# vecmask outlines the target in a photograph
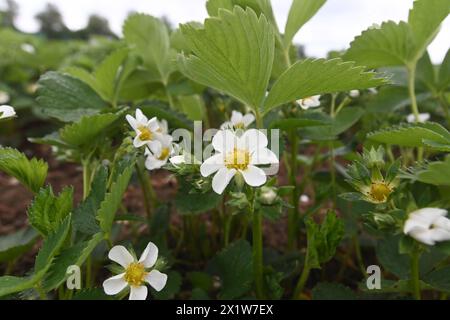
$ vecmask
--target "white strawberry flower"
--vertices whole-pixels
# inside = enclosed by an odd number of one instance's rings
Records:
[[[450,240],[450,219],[446,218],[447,210],[436,208],[422,208],[409,214],[408,218],[403,227],[403,232],[420,242],[429,245],[433,245],[437,242],[446,241]]]
[[[0,119],[4,119],[14,117],[16,116],[16,113],[13,107],[7,105],[3,105],[1,106],[0,107]]]
[[[430,118],[430,114],[428,113],[420,113],[418,119],[420,123],[423,123],[429,120]],[[410,123],[414,123],[416,122],[416,118],[414,114],[409,114],[406,118],[407,122]]]
[[[217,153],[204,161],[200,168],[201,175],[205,177],[215,173],[212,182],[212,188],[217,194],[222,194],[225,189],[233,177],[237,174],[241,175],[246,183],[251,186],[255,187],[263,185],[267,179],[265,172],[256,165],[278,164],[279,160],[273,152],[267,148],[268,142],[267,137],[260,131],[255,129],[251,129],[244,132],[241,136],[237,136],[232,130],[221,130],[213,137],[212,146]]]
[[[145,154],[147,157],[145,163],[146,168],[149,170],[153,170],[158,169],[164,166],[167,162],[174,151],[172,143],[173,139],[170,135],[163,135],[159,140],[151,141],[148,145],[145,150]]]
[[[159,125],[159,122],[155,116],[149,120],[143,113],[140,109],[136,109],[136,114],[135,118],[130,115],[126,116],[127,121],[136,133],[136,136],[132,144],[137,148],[141,147],[153,141],[158,140],[161,136],[161,129]]]
[[[9,102],[10,100],[10,96],[7,92],[3,91],[0,91],[0,105],[3,104],[5,104]]]
[[[230,121],[228,121],[222,124],[221,127],[222,130],[231,129],[245,129],[251,124],[255,121],[255,117],[252,113],[248,113],[244,115],[240,112],[233,110],[232,113]]]
[[[157,260],[158,254],[158,247],[150,241],[149,243],[138,261],[125,247],[119,245],[114,247],[110,250],[108,255],[109,259],[119,264],[124,268],[124,272],[105,280],[103,283],[104,292],[108,295],[116,295],[128,287],[130,288],[129,300],[145,300],[148,293],[146,282],[157,291],[161,291],[165,287],[167,280],[167,275],[153,268]]]
[[[319,107],[320,105],[320,95],[316,95],[314,96],[308,97],[301,99],[297,100],[297,102],[300,106],[302,109],[306,110],[310,108]]]

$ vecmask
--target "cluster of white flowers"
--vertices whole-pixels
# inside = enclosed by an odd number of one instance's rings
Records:
[[[16,112],[15,112],[14,108],[8,105],[1,105],[0,108],[0,120],[9,118],[14,117],[16,116]]]
[[[104,281],[103,286],[105,293],[109,295],[115,295],[121,292],[128,287],[130,288],[129,300],[145,300],[148,293],[146,282],[157,291],[161,291],[165,287],[168,276],[154,268],[158,257],[158,249],[156,245],[151,242],[150,241],[138,261],[124,246],[115,246],[110,250],[108,255],[109,259],[117,263],[123,268],[123,272]]]
[[[173,139],[171,135],[168,134],[168,125],[166,120],[159,121],[155,116],[149,120],[140,109],[136,109],[135,118],[127,114],[126,119],[136,134],[133,143],[133,145],[137,148],[145,147],[146,160],[145,165],[148,170],[153,170],[158,169],[165,165],[174,151]]]
[[[446,218],[447,210],[436,208],[422,208],[409,214],[408,218],[403,227],[403,232],[418,241],[427,245],[433,245],[437,242],[446,241],[450,240],[450,219]]]

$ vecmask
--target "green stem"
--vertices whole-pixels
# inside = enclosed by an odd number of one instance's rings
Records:
[[[408,89],[411,102],[411,108],[415,118],[415,123],[419,123],[420,119],[419,114],[419,110],[415,93],[415,81],[416,67],[417,63],[414,63],[409,66],[408,67]],[[420,147],[418,149],[417,158],[418,162],[423,160],[423,149],[424,148]]]
[[[144,201],[144,205],[146,212],[147,217],[147,221],[150,222],[152,214],[152,208],[153,210],[152,204],[154,204],[156,199],[149,177],[144,165],[143,161],[138,161],[136,164],[136,170],[139,182],[141,184]]]
[[[353,240],[354,247],[359,269],[360,269],[361,273],[365,278],[366,275],[366,267],[365,267],[362,255],[361,248],[358,237],[359,236],[355,235],[352,240]]]
[[[298,168],[297,164],[298,144],[298,137],[295,130],[292,130],[290,133],[291,151],[290,156],[290,184],[294,186],[294,188],[291,199],[293,208],[289,211],[289,215],[288,220],[289,220],[288,227],[288,248],[291,250],[295,248],[296,244],[297,235],[298,217],[299,207],[298,209],[299,193],[299,189],[297,181]]]
[[[38,293],[41,300],[48,300],[47,294],[46,293],[42,286],[41,282],[39,282],[35,287],[35,288]]]
[[[309,261],[305,260],[304,268],[303,269],[301,275],[294,291],[293,299],[295,300],[299,300],[300,299],[300,295],[302,292],[307,280],[308,280],[311,268],[308,266],[308,262]]]
[[[439,101],[440,101],[444,111],[445,116],[447,120],[447,122],[450,128],[450,112],[449,110],[450,108],[445,96],[443,95],[445,94],[440,94],[439,97]]]
[[[411,266],[410,264],[411,272],[411,291],[413,294],[414,299],[419,300],[421,300],[421,296],[419,278],[419,267],[420,251],[416,248],[411,255]]]
[[[255,193],[252,188],[252,198],[250,202],[250,214],[252,215],[253,229],[252,227],[253,245],[253,259],[254,277],[256,293],[256,297],[259,299],[264,299],[263,280],[263,246],[262,223],[262,215],[260,211],[255,209]]]

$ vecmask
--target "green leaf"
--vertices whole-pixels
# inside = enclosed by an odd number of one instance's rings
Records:
[[[358,298],[354,291],[353,292],[350,288],[338,283],[329,283],[321,282],[314,287],[312,291],[313,300],[355,300]]]
[[[438,290],[446,292],[450,292],[450,266],[448,266],[435,270],[424,276],[423,281]]]
[[[78,122],[67,125],[60,130],[60,137],[63,142],[75,148],[91,148],[92,145],[102,137],[107,129],[111,127],[118,118],[117,114],[108,113],[82,117]]]
[[[265,96],[272,68],[274,56],[274,32],[264,15],[258,17],[252,9],[248,8],[244,11],[241,7],[234,7],[233,13],[227,10],[219,10],[219,16],[207,19],[203,29],[195,28],[188,24],[180,27],[192,49],[193,54],[187,56],[179,55],[178,64],[181,71],[188,77],[198,82],[228,94],[253,108],[259,108]]]
[[[285,29],[284,40],[284,46],[287,47],[291,42],[296,34],[303,26],[306,23],[318,12],[321,7],[325,4],[326,0],[293,0],[289,13]]]
[[[104,238],[104,235],[101,233],[97,233],[88,241],[82,242],[68,248],[64,250],[56,257],[54,262],[48,271],[46,277],[44,281],[44,289],[47,291],[53,290],[62,284],[68,277],[67,272],[67,267],[74,265],[81,267],[88,257],[97,246]]]
[[[43,185],[47,176],[48,168],[47,163],[42,160],[37,160],[35,157],[30,160],[22,153],[15,149],[9,148],[0,148],[0,171],[2,171],[9,175],[14,177],[27,187],[27,188],[36,193]]]
[[[45,236],[54,231],[67,216],[71,213],[73,206],[73,189],[69,187],[64,188],[58,196],[55,196],[51,186],[47,186],[46,188],[42,188],[36,196],[28,210],[28,215],[31,225],[38,230],[41,234]]]
[[[79,79],[87,84],[101,96],[103,100],[113,103],[115,99],[117,89],[117,85],[119,81],[121,67],[128,55],[128,49],[118,49],[105,58],[92,74],[83,69],[76,67],[68,67],[65,71],[71,75]]]
[[[294,64],[280,76],[273,86],[264,104],[263,111],[266,113],[272,109],[282,104],[315,95],[329,93],[333,93],[343,91],[349,91],[353,89],[365,89],[382,85],[386,83],[386,79],[377,77],[377,74],[373,72],[364,72],[364,67],[355,66],[353,62],[344,62],[340,59],[333,59],[329,60],[321,59],[307,59]]]
[[[8,235],[0,236],[0,262],[12,261],[28,251],[34,244],[39,234],[31,227],[27,227],[16,232]]]
[[[442,92],[443,91],[447,90],[450,85],[450,48],[447,52],[443,62],[442,63],[439,70],[439,74],[438,78],[439,88]]]
[[[105,196],[103,200],[97,213],[97,218],[99,221],[101,230],[106,234],[110,234],[114,219],[115,215],[121,204],[123,195],[126,190],[128,186],[129,181],[133,172],[133,167],[130,163],[120,174],[118,174],[109,191]]]
[[[307,239],[308,247],[306,260],[309,268],[320,268],[322,264],[328,262],[334,255],[337,247],[342,239],[344,232],[344,224],[342,220],[338,219],[334,212],[330,211],[325,218],[321,225],[315,223],[312,218],[309,218],[305,221],[307,230]]]
[[[86,115],[93,115],[98,113],[108,105],[85,83],[68,75],[57,72],[48,72],[40,78],[38,83],[39,87],[37,92],[38,96],[37,100],[42,109],[42,113],[66,122],[75,121]]]
[[[70,227],[70,216],[68,216],[60,225],[56,231],[48,236],[44,241],[42,246],[36,258],[33,275],[26,277],[20,277],[8,276],[0,277],[0,297],[22,291],[31,288],[43,278],[50,267],[54,258],[59,252],[68,235]]]
[[[392,236],[380,241],[379,240],[376,250],[376,254],[379,261],[386,270],[392,273],[402,280],[408,278],[410,272],[409,265],[409,259],[408,255],[402,254],[399,253],[399,242],[400,238],[397,236]]]
[[[289,118],[287,119],[277,119],[271,122],[269,126],[269,129],[276,129],[289,130],[293,129],[309,127],[322,126],[327,125],[327,122],[322,120],[315,119],[301,118]]]
[[[204,103],[202,99],[199,95],[192,95],[188,96],[179,96],[178,99],[180,103],[182,109],[189,119],[195,121],[200,121],[204,118],[205,114],[205,108]]]
[[[438,161],[427,163],[423,169],[415,173],[419,181],[430,184],[437,185],[450,185],[450,156],[447,156],[444,161]]]
[[[420,124],[413,124],[396,126],[369,133],[367,137],[371,140],[381,143],[411,147],[419,147],[426,146],[438,149],[442,146],[432,144],[436,143],[444,145],[450,145],[450,133],[442,126],[436,123],[430,122]]]
[[[92,235],[100,231],[100,227],[96,218],[97,211],[105,197],[107,186],[108,172],[107,167],[101,166],[96,173],[92,182],[90,192],[87,198],[74,210],[73,219],[73,226],[75,230],[85,234]]]
[[[440,25],[449,12],[450,0],[417,0],[409,14],[408,23],[404,22],[396,23],[391,21],[383,23],[380,28],[372,28],[365,31],[352,42],[350,48],[344,56],[346,60],[354,61],[369,68],[376,68],[384,66],[395,66],[399,65],[406,66],[417,62],[422,56],[428,46],[434,38],[439,30]]]
[[[125,39],[129,46],[137,52],[143,60],[146,67],[157,72],[160,77],[162,82],[166,83],[173,67],[171,63],[171,57],[169,33],[166,24],[161,20],[146,14],[133,14],[128,17],[123,26],[123,32]]]
[[[48,270],[54,258],[60,251],[69,233],[70,228],[71,224],[71,217],[69,214],[59,225],[55,231],[49,234],[47,238],[45,239],[41,248],[36,258],[35,265],[34,269],[35,273],[44,270]]]
[[[204,193],[193,190],[192,185],[188,182],[181,182],[177,193],[174,202],[177,209],[180,214],[199,214],[218,207],[222,197],[214,192],[208,192]]]
[[[113,300],[113,297],[106,295],[103,288],[84,288],[74,293],[72,300]]]
[[[228,246],[216,255],[211,261],[209,266],[212,270],[213,274],[219,275],[221,282],[220,299],[233,299],[238,298],[245,294],[251,287],[253,279],[253,271],[252,252],[250,244],[244,240],[238,240]]]
[[[414,54],[417,60],[422,56],[428,46],[433,40],[439,31],[441,23],[448,15],[450,11],[450,0],[415,0],[412,10],[409,11],[408,23],[411,27],[414,36],[415,46]]]
[[[349,49],[344,56],[344,60],[354,61],[360,65],[364,65],[368,68],[376,68],[384,66],[403,66],[408,64],[410,53],[414,48],[412,31],[409,25],[404,22],[396,23],[392,21],[388,21],[383,23],[380,28],[372,28],[365,31],[352,42]]]

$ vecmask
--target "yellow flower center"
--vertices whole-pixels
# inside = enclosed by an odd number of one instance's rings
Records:
[[[161,151],[161,153],[159,157],[158,156],[158,160],[164,160],[168,157],[170,153],[170,149],[166,147],[164,147]]]
[[[235,129],[243,129],[245,128],[245,124],[243,122],[239,122],[239,123],[234,124]]]
[[[377,183],[372,183],[371,186],[369,194],[371,198],[377,202],[385,202],[392,191],[392,190],[388,185],[383,182],[375,182]]]
[[[143,264],[138,262],[134,262],[129,265],[126,269],[124,278],[127,283],[131,286],[140,286],[144,283],[147,273]]]
[[[152,139],[153,135],[151,131],[147,127],[143,126],[142,126],[137,129],[140,131],[139,137],[141,141],[148,141]]]
[[[235,148],[234,150],[228,153],[225,157],[225,165],[228,169],[245,170],[246,170],[248,166],[250,163],[251,158],[250,154],[247,150],[243,150]]]

